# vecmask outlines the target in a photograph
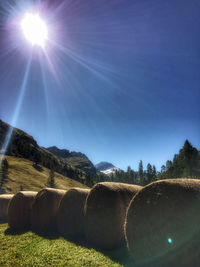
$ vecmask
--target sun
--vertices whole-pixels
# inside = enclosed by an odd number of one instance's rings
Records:
[[[36,45],[42,47],[44,47],[46,42],[48,38],[48,31],[47,26],[45,22],[39,15],[39,14],[26,13],[23,18],[21,22],[21,28],[23,33],[25,37],[33,46]]]

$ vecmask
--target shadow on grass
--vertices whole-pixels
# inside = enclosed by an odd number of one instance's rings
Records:
[[[96,250],[96,251],[101,253],[107,257],[109,257],[112,261],[122,265],[126,267],[136,267],[136,266],[131,258],[129,253],[126,247],[124,246],[116,249],[110,250],[104,250],[94,246],[89,243],[84,236],[83,236],[76,238],[68,237],[64,237],[60,235],[56,232],[51,231],[47,232],[40,232],[34,231],[32,232],[43,238],[51,240],[55,240],[61,237],[65,240],[75,244],[75,245],[87,248]],[[20,235],[30,231],[30,229],[18,230],[16,230],[9,228],[4,231],[5,235]]]
[[[119,248],[118,248],[111,250],[104,250],[97,247],[88,242],[84,236],[82,236],[78,238],[65,237],[61,236],[62,237],[67,241],[71,242],[78,246],[84,247],[89,249],[93,249],[101,253],[107,257],[108,257],[113,261],[122,265],[126,267],[138,267],[134,263],[125,245]]]
[[[136,267],[136,264],[135,264],[130,256],[130,255],[127,248],[125,247],[121,247],[123,248],[114,249],[116,250],[106,251],[102,251],[103,254],[107,256],[114,261],[123,265],[127,267]]]
[[[8,228],[4,231],[5,235],[19,235],[24,234],[28,232],[31,232],[41,237],[46,239],[53,240],[57,239],[61,236],[56,232],[45,232],[33,231],[29,228],[24,229],[20,230],[12,229],[13,228]]]
[[[56,232],[52,231],[47,231],[45,232],[32,230],[32,232],[41,237],[45,239],[54,240],[58,239],[59,237],[60,239],[60,235]]]
[[[35,163],[32,165],[33,167],[34,168],[38,171],[41,172],[43,172],[43,170],[42,166],[39,165]]]
[[[136,267],[136,266],[130,256],[128,251],[126,247],[125,246],[123,247],[111,250],[102,250],[98,248],[93,248],[97,251],[108,257],[113,261],[127,267]]]
[[[21,235],[26,233],[30,230],[28,229],[19,230],[8,228],[4,231],[5,235],[14,235],[12,236],[17,235]]]
[[[2,219],[0,219],[0,224],[5,224],[6,222],[6,220]]]

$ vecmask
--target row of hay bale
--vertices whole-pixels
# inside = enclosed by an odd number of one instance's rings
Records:
[[[26,228],[30,228],[35,231],[39,232],[50,231],[57,229],[63,236],[76,237],[85,234],[92,243],[99,247],[110,249],[119,245],[124,240],[123,227],[127,207],[134,194],[142,187],[118,183],[104,183],[99,183],[91,189],[93,190],[77,188],[73,188],[67,191],[47,188],[38,192],[31,192],[21,191],[13,196],[9,203],[7,217],[10,228],[18,230]],[[107,231],[110,235],[107,241],[105,234]]]
[[[4,195],[0,195],[0,222],[7,222],[7,213],[8,205],[10,201],[14,195],[10,194],[2,194]]]
[[[128,249],[136,264],[144,266],[199,266],[200,260],[200,181],[191,179],[171,179],[162,181],[155,182],[142,188],[140,186],[117,183],[107,183],[107,182],[96,184],[91,190],[74,188],[67,191],[52,189],[43,189],[39,193],[31,192],[21,192],[15,195],[10,202],[8,208],[8,222],[10,226],[14,228],[31,226],[34,231],[46,231],[58,229],[59,233],[66,237],[75,237],[83,235],[95,246],[104,249],[112,249],[121,245],[126,242]]]
[[[20,192],[15,195],[12,198],[8,206],[8,224],[12,229],[19,230],[26,228],[30,228],[37,232],[51,231],[57,229],[59,233],[66,237],[77,237],[85,235],[91,243],[98,247],[106,249],[111,249],[120,245],[125,240],[123,228],[127,206],[132,198],[141,188],[140,186],[129,185],[118,183],[105,183],[96,184],[91,190],[87,189],[73,188],[67,191],[47,188],[38,192]]]

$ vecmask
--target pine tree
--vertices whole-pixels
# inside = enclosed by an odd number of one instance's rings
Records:
[[[156,178],[157,173],[155,165],[153,165],[152,173],[152,177],[155,178]]]
[[[94,183],[93,182],[92,176],[91,173],[86,173],[85,179],[85,183],[87,186],[92,187]]]
[[[138,175],[140,180],[140,184],[143,185],[144,185],[144,177],[143,164],[142,160],[140,160],[138,170]]]
[[[40,163],[41,159],[41,157],[40,153],[36,151],[33,158],[34,162],[34,163],[36,166]]]
[[[55,177],[54,170],[52,169],[50,169],[48,181],[47,182],[47,186],[51,188],[55,188]]]
[[[147,166],[147,183],[150,183],[152,180],[153,175],[153,171],[152,167],[150,163],[148,163]]]
[[[163,173],[167,170],[166,169],[165,165],[162,165],[161,168],[161,173]]]
[[[198,152],[196,148],[194,148],[188,140],[186,140],[183,147],[180,151],[179,154],[179,163],[182,168],[183,166],[183,171],[182,176],[188,177],[192,177],[195,175],[195,171],[194,171],[198,164],[197,165],[198,159]]]
[[[0,189],[2,189],[3,185],[4,185],[8,178],[8,169],[9,167],[7,159],[3,159],[1,160],[0,158]]]
[[[167,160],[166,163],[166,171],[168,171],[172,166],[172,161],[171,160]]]

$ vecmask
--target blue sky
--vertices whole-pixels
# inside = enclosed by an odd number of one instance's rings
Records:
[[[172,159],[174,154],[178,152],[186,138],[199,149],[200,133],[200,49],[200,36],[199,32],[200,18],[200,5],[198,1],[177,0],[173,1],[148,0],[113,0],[109,1],[101,0],[68,0],[64,1],[44,1],[41,5],[41,15],[47,22],[49,29],[49,39],[46,49],[47,58],[42,50],[38,47],[31,48],[30,44],[21,36],[21,32],[17,28],[17,22],[21,15],[33,4],[26,1],[20,1],[15,5],[1,4],[0,49],[0,118],[9,123],[14,122],[15,126],[22,129],[32,135],[37,140],[38,144],[45,147],[54,145],[71,150],[84,152],[95,164],[101,161],[108,161],[119,167],[124,169],[129,165],[136,170],[140,159],[144,161],[144,167],[149,162],[156,165],[158,169],[168,159]],[[16,110],[31,49],[32,49],[32,59],[28,77],[24,92],[21,99],[19,111],[16,117]]]

